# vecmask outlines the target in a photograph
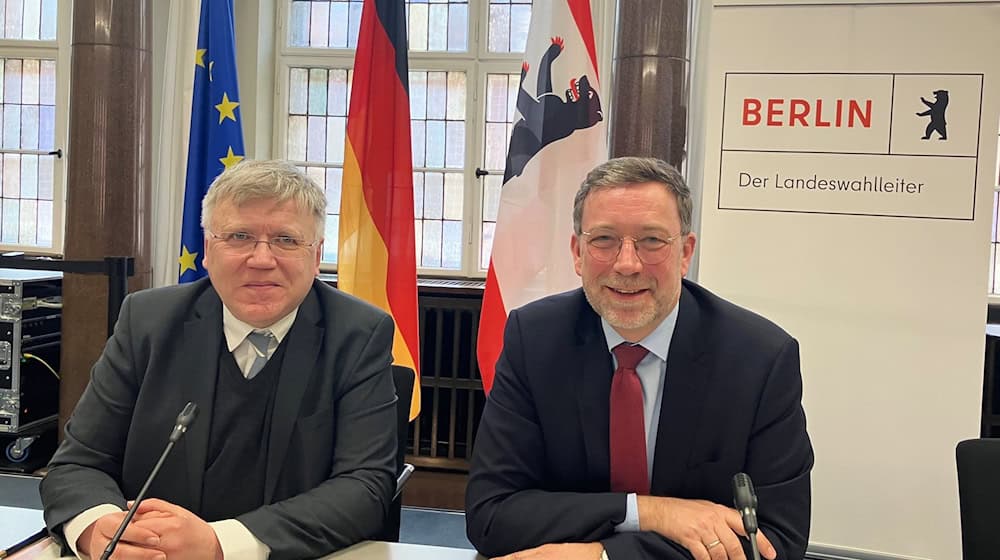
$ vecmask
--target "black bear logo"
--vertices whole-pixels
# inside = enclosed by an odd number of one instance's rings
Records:
[[[588,128],[603,120],[601,102],[598,93],[591,85],[587,75],[582,75],[577,79],[570,80],[569,88],[565,90],[565,100],[553,92],[551,70],[553,62],[563,52],[564,42],[560,37],[552,37],[552,43],[540,59],[536,92],[535,98],[525,88],[525,76],[529,68],[528,62],[523,63],[516,106],[522,117],[513,126],[503,182],[520,175],[529,160],[548,144],[567,137],[577,130]]]
[[[949,102],[949,92],[946,90],[938,90],[933,92],[936,101],[931,102],[922,97],[919,99],[929,108],[925,111],[916,113],[917,116],[930,116],[930,121],[926,128],[922,139],[926,140],[930,139],[931,133],[936,131],[939,135],[941,140],[947,140],[945,112]]]

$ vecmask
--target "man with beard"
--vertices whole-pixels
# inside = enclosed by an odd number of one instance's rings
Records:
[[[677,171],[658,159],[629,157],[611,160],[591,170],[574,199],[574,230],[570,246],[582,289],[550,296],[509,313],[503,349],[477,435],[466,496],[467,535],[479,551],[491,557],[584,560],[682,559],[745,560],[745,534],[740,514],[732,508],[732,478],[738,471],[750,474],[759,496],[757,541],[763,558],[802,559],[808,541],[812,450],[806,430],[797,342],[776,325],[684,279],[694,251],[691,192]]]

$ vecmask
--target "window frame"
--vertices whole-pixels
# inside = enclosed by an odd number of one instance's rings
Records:
[[[1000,283],[996,281],[996,271],[998,266],[1000,266],[1000,255],[997,254],[1000,248],[1000,219],[997,215],[1000,210],[1000,184],[995,184],[992,192],[993,198],[993,203],[990,208],[993,213],[991,221],[996,222],[996,227],[990,232],[989,247],[989,256],[987,296],[987,303],[993,305],[1000,305],[1000,291],[994,291],[994,288],[998,288]],[[993,176],[997,177],[998,173],[996,170]],[[998,143],[998,152],[1000,152],[1000,143]],[[998,163],[1000,163],[1000,157],[998,157]],[[996,241],[993,240],[995,235]]]
[[[486,75],[490,73],[513,73],[519,71],[523,53],[488,53],[487,36],[490,4],[488,0],[469,0],[469,22],[468,51],[460,52],[409,52],[409,70],[414,71],[465,71],[466,77],[465,159],[462,169],[446,168],[450,172],[461,172],[464,177],[463,210],[462,268],[448,269],[417,267],[418,276],[429,277],[484,279],[488,271],[480,269],[480,247],[482,236],[482,209],[484,189],[484,179],[475,175],[476,168],[484,164],[485,105]],[[287,157],[289,76],[291,67],[310,67],[352,69],[355,49],[295,47],[288,46],[291,0],[278,0],[275,30],[275,106],[273,126],[273,153],[280,158]],[[325,262],[320,264],[322,272],[336,272],[336,264]],[[310,166],[331,167],[324,163]]]
[[[986,292],[988,306],[1000,306],[1000,290],[994,291],[998,284],[996,277],[997,268],[1000,264],[1000,255],[997,254],[1000,249],[1000,215],[1000,130],[998,130],[997,152],[998,156],[996,165],[993,170],[994,186],[992,192],[993,202],[991,206],[991,228],[989,241],[988,262],[988,284]]]
[[[52,246],[48,248],[32,245],[0,243],[0,252],[21,251],[27,253],[54,256],[62,256],[64,252],[65,232],[66,174],[67,147],[69,112],[70,60],[71,29],[72,21],[71,2],[66,0],[57,0],[56,23],[56,40],[46,40],[0,39],[0,58],[43,59],[56,60],[54,143],[55,150],[61,150],[62,156],[53,156],[52,213]]]

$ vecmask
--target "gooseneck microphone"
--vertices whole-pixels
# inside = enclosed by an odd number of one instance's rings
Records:
[[[167,445],[145,482],[123,521],[101,556],[101,560],[108,560],[119,542],[127,526],[133,518],[140,503],[144,498],[151,484],[171,450],[197,416],[198,408],[194,402],[188,402],[177,417],[175,425],[168,439]]]
[[[740,512],[742,520],[751,548],[753,560],[760,560],[759,550],[756,537],[758,529],[758,525],[756,511],[758,502],[751,479],[747,474],[741,472],[734,475],[732,482],[735,509]]]

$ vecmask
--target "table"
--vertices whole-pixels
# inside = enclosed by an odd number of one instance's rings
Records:
[[[485,560],[484,556],[477,554],[474,550],[411,544],[395,543],[372,541],[366,541],[353,546],[328,556],[321,560]]]
[[[485,560],[485,558],[472,550],[420,545],[371,541],[366,541],[327,556],[320,560]],[[56,560],[60,558],[72,558],[59,556],[59,547],[55,542],[47,538],[9,557],[12,560]]]

